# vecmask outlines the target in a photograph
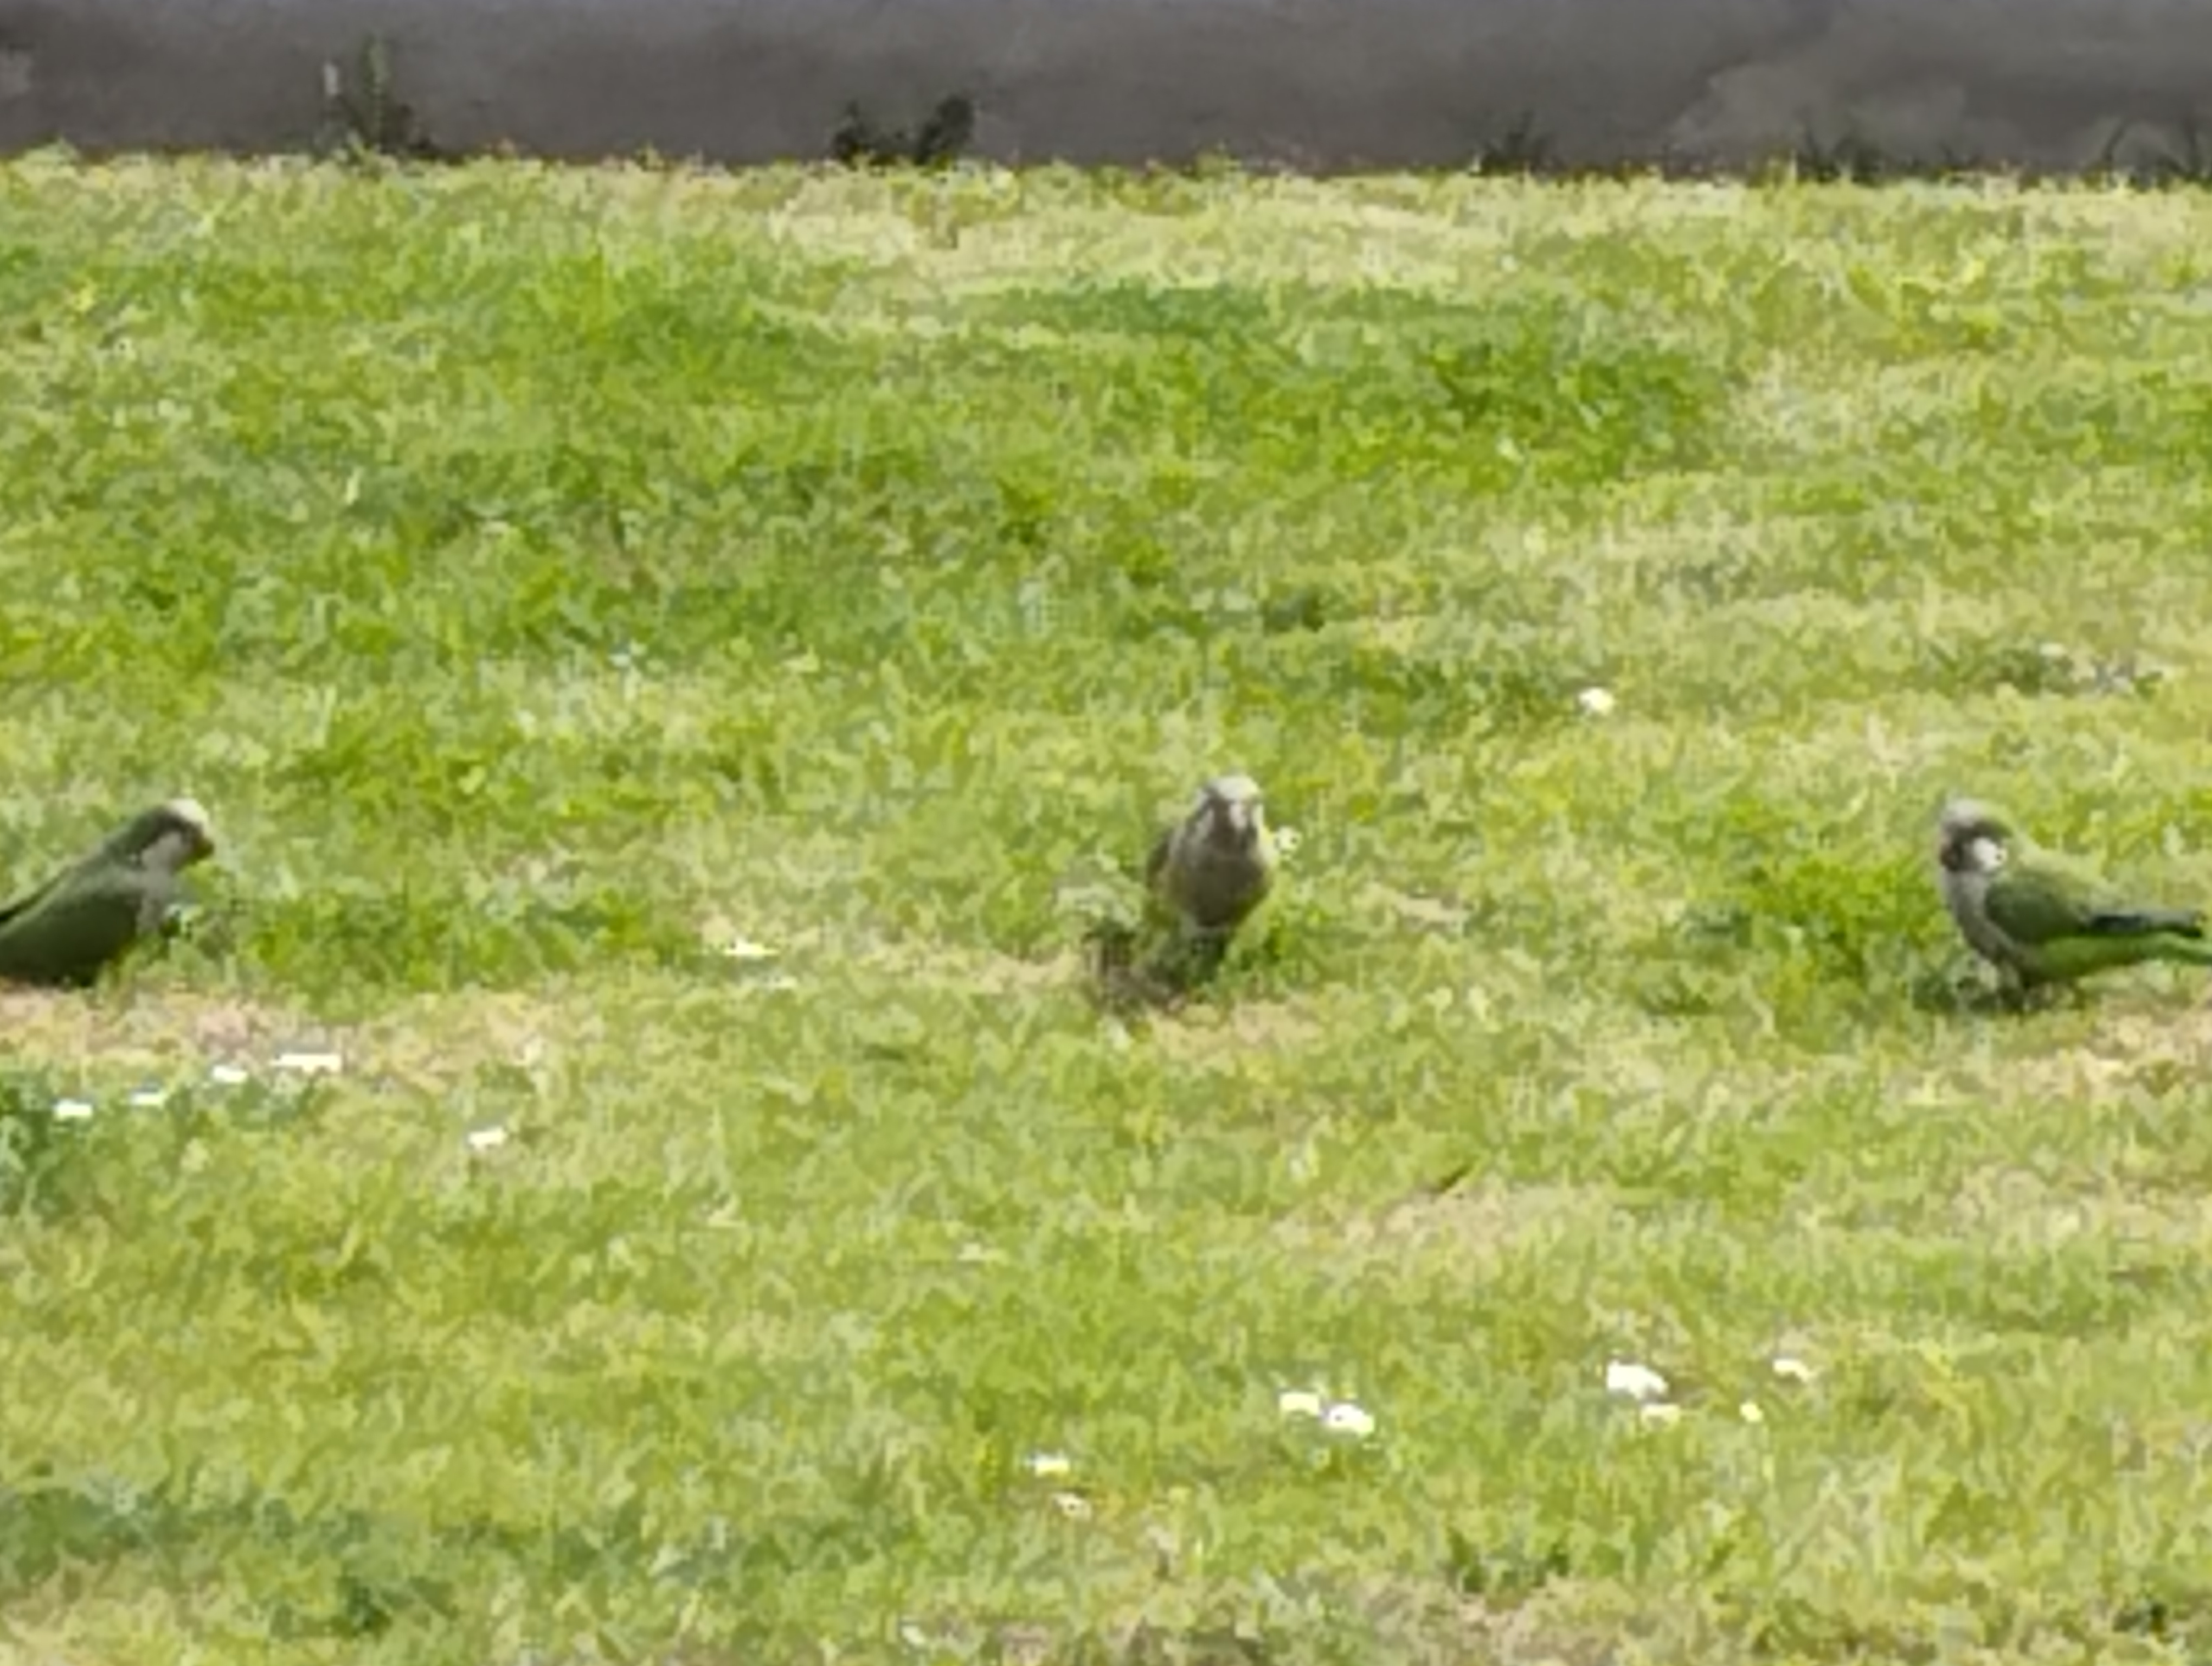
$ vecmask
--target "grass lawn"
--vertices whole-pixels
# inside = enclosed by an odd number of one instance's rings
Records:
[[[414,175],[190,162],[79,168],[45,155],[0,168],[0,890],[24,885],[144,801],[191,793],[222,841],[192,938],[94,995],[0,1000],[0,1656],[81,1666],[346,1660],[437,1666],[816,1662],[2182,1661],[2212,1651],[2212,1016],[2202,974],[2150,968],[2027,1017],[1981,1011],[1929,871],[1935,806],[1969,789],[2160,897],[2212,897],[2212,198],[1960,188],[1792,188],[555,171],[506,164]],[[1205,1000],[1124,1031],[1085,999],[1081,909],[1213,770],[1250,770],[1301,842],[1277,896]],[[1607,1393],[1608,1359],[1664,1372],[1674,1416]],[[1356,1402],[1365,1437],[1281,1411],[1285,1389]],[[335,1077],[275,1072],[294,1048],[341,1053]]]

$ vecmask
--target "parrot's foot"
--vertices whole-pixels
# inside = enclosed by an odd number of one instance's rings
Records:
[[[2093,1004],[2090,992],[2078,981],[2055,982],[2024,983],[2016,993],[2017,1010],[2023,1012],[2046,1011],[2058,1006],[2081,1007]]]
[[[1228,933],[1192,933],[1167,945],[1152,963],[1161,972],[1188,988],[1195,988],[1218,976],[1226,958],[1230,939]]]
[[[1171,1010],[1179,1006],[1218,975],[1226,957],[1231,933],[1176,931],[1145,946],[1139,932],[1117,922],[1098,922],[1085,933],[1086,954],[1094,988],[1110,1010],[1125,1012],[1134,1008]]]
[[[1995,1009],[2008,1016],[2026,1016],[2063,1006],[2078,1007],[2089,1004],[2089,993],[2076,982],[2015,982],[2008,981],[1999,988],[1992,1000]]]
[[[1127,967],[1133,961],[1136,933],[1127,923],[1111,919],[1095,921],[1085,929],[1082,939],[1086,964],[1094,976]]]
[[[1125,1018],[1149,1012],[1174,1012],[1183,1002],[1185,993],[1139,967],[1126,967],[1108,971],[1094,980],[1092,988],[1098,1005],[1105,1012]]]
[[[1984,1014],[2006,1010],[2004,988],[1990,983],[1973,971],[1931,970],[1914,980],[1911,987],[1911,1002],[1915,1008],[1926,1012],[1951,1015]]]
[[[1139,966],[1137,958],[1138,933],[1125,922],[1108,920],[1095,921],[1084,933],[1086,965],[1093,996],[1106,1011],[1123,1017],[1142,1010],[1168,1008],[1180,1001],[1181,992],[1147,965]]]
[[[1178,1002],[1199,991],[1218,976],[1226,958],[1231,933],[1224,932],[1178,932],[1142,963],[1140,975],[1149,982],[1172,994],[1172,998]]]

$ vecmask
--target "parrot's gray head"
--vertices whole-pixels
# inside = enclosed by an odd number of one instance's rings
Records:
[[[201,805],[188,798],[175,799],[141,813],[112,836],[104,844],[101,854],[106,859],[174,871],[198,862],[213,853],[215,847],[210,818]]]
[[[1939,820],[1937,860],[1946,873],[1987,876],[2003,867],[2017,836],[2006,817],[1990,806],[1970,800],[1954,800],[1944,806]]]
[[[1244,775],[1231,775],[1213,778],[1203,785],[1190,818],[1207,843],[1224,849],[1248,851],[1257,842],[1264,830],[1263,794],[1255,780]]]

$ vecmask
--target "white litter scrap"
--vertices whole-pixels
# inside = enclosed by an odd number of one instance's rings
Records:
[[[1808,1384],[1814,1380],[1816,1373],[1812,1366],[1804,1361],[1793,1356],[1784,1355],[1776,1357],[1771,1363],[1772,1372],[1777,1378],[1800,1384]]]
[[[1587,717],[1600,718],[1611,714],[1617,708],[1617,698],[1609,690],[1598,686],[1583,689],[1577,696],[1576,703],[1581,713]]]
[[[143,1110],[160,1110],[167,1104],[169,1095],[167,1088],[158,1085],[149,1085],[139,1088],[131,1092],[127,1102],[131,1108]]]
[[[335,1051],[319,1050],[289,1050],[276,1055],[271,1067],[279,1072],[313,1077],[340,1074],[343,1069],[343,1056]]]
[[[1650,1367],[1632,1361],[1610,1359],[1605,1368],[1604,1383],[1607,1392],[1648,1404],[1663,1400],[1669,1391],[1669,1386],[1664,1377]]]
[[[209,1081],[217,1086],[235,1086],[244,1085],[251,1079],[250,1073],[242,1067],[229,1064],[220,1063],[212,1067],[209,1073]]]
[[[720,952],[738,976],[746,989],[786,993],[799,987],[796,978],[776,967],[782,952],[777,947],[740,936],[724,943]]]
[[[1042,1451],[1030,1454],[1024,1462],[1031,1475],[1042,1479],[1064,1478],[1072,1473],[1073,1466],[1071,1459],[1065,1454],[1058,1452]]]
[[[1340,1402],[1329,1406],[1322,1419],[1322,1428],[1329,1433],[1356,1439],[1364,1438],[1375,1433],[1377,1426],[1375,1418],[1364,1409],[1353,1402]]]
[[[57,1121],[81,1121],[89,1119],[94,1113],[95,1107],[92,1102],[73,1097],[64,1097],[56,1101],[52,1109],[52,1114]]]
[[[1377,1426],[1373,1415],[1353,1402],[1332,1400],[1318,1390],[1291,1389],[1279,1391],[1277,1399],[1278,1414],[1287,1420],[1307,1420],[1317,1422],[1325,1433],[1352,1439],[1364,1438],[1374,1433]]]
[[[492,1126],[471,1130],[465,1135],[465,1144],[472,1153],[483,1154],[500,1149],[508,1142],[508,1130],[502,1126]]]

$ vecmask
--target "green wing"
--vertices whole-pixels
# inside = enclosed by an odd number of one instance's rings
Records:
[[[0,905],[0,927],[25,915],[53,894],[73,875],[66,872],[52,878],[4,905]]]
[[[2112,891],[2094,875],[2058,864],[2040,855],[2033,862],[2015,863],[1992,878],[1985,904],[1991,921],[2017,942],[2035,947],[2072,938],[2128,939],[2168,933],[2192,939],[2203,935],[2203,915],[2196,910],[2164,908],[2133,903]]]
[[[48,892],[49,887],[43,887],[0,908],[0,927],[3,927],[9,922],[25,915]]]
[[[2110,900],[2093,879],[2045,864],[2014,863],[1992,876],[1985,897],[1985,909],[1991,922],[2008,937],[2024,945],[2039,945],[2091,932],[2095,909]]]
[[[158,915],[157,890],[136,873],[98,872],[69,875],[14,907],[0,921],[0,978],[40,984],[86,985],[143,933],[150,910]]]

